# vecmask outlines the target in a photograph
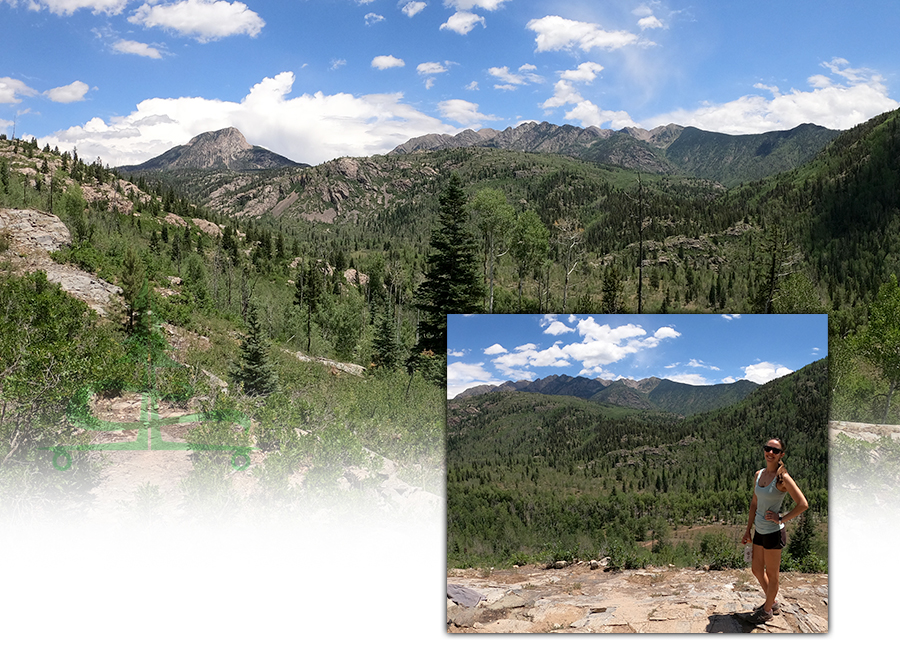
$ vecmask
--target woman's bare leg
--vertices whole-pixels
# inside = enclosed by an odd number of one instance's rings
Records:
[[[766,599],[764,607],[767,612],[771,612],[779,589],[779,580],[781,556],[781,549],[770,549],[764,551],[765,568],[767,579],[767,585],[765,589]]]
[[[766,570],[765,551],[761,546],[754,544],[752,552],[751,568],[752,572],[759,582],[762,588],[763,593],[768,599],[768,592],[769,582]]]

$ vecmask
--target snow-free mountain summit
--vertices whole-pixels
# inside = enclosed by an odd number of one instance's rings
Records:
[[[483,385],[470,388],[456,396],[455,401],[488,393],[507,392],[521,392],[578,397],[590,401],[635,409],[664,411],[684,416],[713,410],[738,402],[759,387],[754,382],[743,380],[726,384],[696,386],[653,377],[640,380],[622,379],[615,381],[563,375],[552,375],[535,381],[505,382],[499,385]]]
[[[251,145],[237,128],[231,127],[215,131],[206,132],[194,137],[185,145],[175,147],[158,156],[139,165],[120,167],[121,171],[151,171],[206,170],[255,171],[288,167],[303,167],[308,165],[298,163],[265,148]]]

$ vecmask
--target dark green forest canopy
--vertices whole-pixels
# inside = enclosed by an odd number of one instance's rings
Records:
[[[761,387],[736,405],[686,418],[659,412],[639,412],[599,405],[571,397],[518,393],[493,393],[453,402],[449,404],[447,441],[448,545],[450,554],[471,548],[496,555],[540,549],[541,544],[576,534],[595,544],[613,536],[630,541],[645,539],[653,521],[689,525],[720,520],[738,524],[746,520],[755,471],[765,466],[760,445],[770,437],[781,437],[786,443],[785,463],[817,514],[827,516],[828,480],[828,385],[826,360],[822,360]]]

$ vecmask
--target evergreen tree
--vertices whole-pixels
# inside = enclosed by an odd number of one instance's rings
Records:
[[[393,311],[390,300],[387,298],[383,315],[380,320],[375,335],[373,361],[374,366],[392,370],[398,366],[400,359],[400,350],[396,338],[393,322]]]
[[[275,373],[268,360],[268,346],[262,333],[255,306],[251,304],[248,310],[248,334],[243,338],[240,354],[240,360],[237,366],[233,368],[230,374],[232,380],[242,385],[244,393],[254,397],[267,395],[275,391],[277,382]]]
[[[460,177],[454,172],[447,188],[440,197],[439,225],[431,235],[431,252],[428,258],[425,279],[416,292],[417,303],[423,312],[419,325],[419,339],[416,349],[417,353],[428,351],[438,355],[446,354],[447,343],[446,314],[451,313],[479,313],[481,309],[483,286],[478,272],[477,249],[473,236],[467,227],[466,200]]]
[[[134,312],[136,308],[136,301],[145,280],[145,271],[142,261],[132,246],[126,248],[123,264],[121,283],[124,299],[126,304],[128,320],[127,329],[132,332],[134,326]]]

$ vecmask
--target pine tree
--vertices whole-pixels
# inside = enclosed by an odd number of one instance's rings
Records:
[[[446,314],[451,313],[481,313],[483,285],[478,272],[477,248],[474,238],[467,227],[466,200],[460,177],[454,172],[447,188],[440,198],[439,225],[431,235],[431,253],[428,258],[425,279],[416,292],[417,303],[423,312],[419,325],[419,339],[416,349],[417,353],[428,351],[438,355],[446,354],[447,343]]]
[[[399,364],[400,358],[400,350],[395,335],[393,321],[393,310],[389,298],[385,303],[384,313],[380,320],[375,335],[373,361],[374,366],[391,370],[396,368]]]
[[[230,374],[233,381],[242,385],[244,393],[252,397],[268,395],[276,390],[277,381],[275,373],[268,360],[268,346],[262,333],[255,306],[251,304],[248,310],[248,334],[243,338],[240,354],[240,360],[237,366],[233,368]]]

